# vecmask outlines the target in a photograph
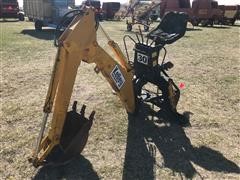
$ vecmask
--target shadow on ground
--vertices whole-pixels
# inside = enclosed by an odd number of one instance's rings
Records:
[[[177,174],[183,178],[185,177],[191,179],[196,175],[203,177],[197,171],[192,164],[193,163],[209,171],[214,171],[228,173],[240,173],[239,167],[233,162],[225,158],[220,152],[204,146],[199,147],[195,147],[192,145],[190,140],[186,135],[183,128],[178,125],[172,120],[167,118],[165,114],[161,111],[156,112],[152,112],[147,105],[143,105],[142,110],[136,118],[129,116],[129,120],[127,142],[123,174],[123,180],[140,179],[146,179],[148,180],[155,179],[156,168],[168,168],[173,171],[173,175]],[[159,151],[163,159],[156,159],[156,152]],[[191,113],[187,112],[184,114],[188,115]],[[152,117],[156,117],[153,121]]]
[[[39,169],[36,175],[31,179],[36,180],[53,180],[62,179],[69,180],[76,179],[87,180],[91,179],[92,180],[96,180],[100,179],[96,172],[94,170],[92,165],[87,159],[80,155],[68,164],[60,166],[45,166]]]
[[[240,24],[233,24],[235,25],[231,25],[234,27],[240,27]]]
[[[54,35],[55,29],[42,29],[41,31],[37,31],[34,29],[25,29],[21,31],[21,34],[32,36],[32,37],[45,40],[52,40],[54,39]]]
[[[187,31],[202,31],[202,29],[194,27],[190,27],[192,28],[187,28]]]
[[[16,19],[0,19],[0,23],[5,23],[14,22],[18,22],[20,20]]]
[[[213,26],[215,25],[211,26],[202,26],[202,28],[206,28],[219,29],[229,29],[232,27],[224,25]]]

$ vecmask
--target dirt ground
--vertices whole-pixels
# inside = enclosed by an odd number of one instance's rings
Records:
[[[234,26],[196,27],[194,29],[190,26],[184,37],[173,44],[166,46],[168,52],[167,59],[174,63],[175,67],[168,72],[177,84],[184,83],[186,87],[181,90],[181,96],[178,107],[179,112],[189,115],[191,126],[184,128],[174,123],[161,111],[152,112],[151,107],[142,103],[140,112],[136,117],[128,116],[119,99],[112,93],[109,85],[101,75],[97,75],[93,70],[94,65],[82,63],[79,69],[72,96],[72,101],[77,100],[81,104],[87,104],[87,115],[94,109],[96,114],[87,145],[82,154],[67,165],[59,166],[49,166],[34,168],[28,161],[39,131],[42,118],[42,110],[45,99],[55,55],[57,50],[53,45],[53,29],[45,29],[41,32],[36,32],[33,27],[33,23],[28,22],[0,21],[1,78],[0,95],[1,99],[0,124],[0,179],[85,179],[89,180],[96,179],[122,179],[127,180],[142,179],[146,180],[157,179],[240,179],[240,166],[240,125],[239,121],[240,113],[240,22]],[[135,35],[126,31],[126,22],[106,22],[101,23],[112,39],[119,43],[120,47],[124,48],[122,39],[125,34]],[[98,41],[101,46],[108,50],[106,39],[101,32],[98,32]],[[128,49],[131,54],[133,46],[129,44]],[[137,31],[137,27],[132,30]]]

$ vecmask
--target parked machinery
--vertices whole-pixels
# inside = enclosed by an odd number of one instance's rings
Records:
[[[70,7],[74,7],[76,5],[75,4],[74,0],[60,0],[62,1],[56,0],[23,0],[24,11],[26,16],[28,17],[30,21],[34,21],[35,29],[36,30],[41,31],[43,27],[47,26],[56,28],[56,27],[60,20],[67,12],[71,11]]]
[[[223,17],[222,12],[218,7],[218,2],[214,0],[193,0],[192,4],[193,14],[195,19],[196,24],[193,25],[199,25],[197,24],[201,23],[203,27],[204,26],[210,25],[213,26],[214,22],[220,21],[222,18]]]
[[[10,0],[12,1],[6,0],[0,0],[0,18],[15,18],[21,20],[19,21],[24,21],[24,13],[20,11],[18,1],[16,0]]]
[[[171,44],[183,36],[186,30],[186,14],[169,12],[163,19],[157,28],[152,31],[144,39],[140,29],[141,38],[136,34],[137,41],[130,36],[125,36],[124,41],[126,45],[126,38],[133,40],[135,44],[135,56],[133,61],[127,61],[119,47],[107,34],[96,19],[94,10],[91,8],[86,8],[81,12],[73,14],[73,20],[56,42],[58,49],[45,103],[43,109],[44,115],[41,128],[33,154],[29,161],[36,167],[42,165],[51,163],[60,164],[70,160],[80,153],[86,144],[91,126],[92,126],[95,112],[93,111],[87,119],[84,114],[86,106],[84,105],[79,114],[77,111],[77,101],[74,102],[71,111],[67,112],[77,71],[79,66],[82,61],[86,63],[95,63],[96,67],[94,69],[96,73],[101,72],[119,97],[127,112],[134,115],[138,112],[139,102],[146,101],[156,105],[166,112],[168,115],[172,116],[177,123],[184,125],[189,122],[181,115],[177,112],[176,108],[180,95],[180,91],[173,81],[166,72],[166,71],[174,66],[171,62],[164,62],[165,57],[160,65],[158,62],[159,52],[166,51],[164,44]],[[97,41],[97,29],[101,29],[108,39],[108,44],[112,50],[116,55],[116,59],[114,59],[100,47]],[[144,92],[142,87],[148,83],[155,85],[158,89],[156,93],[151,93],[150,91]],[[44,133],[48,117],[53,110],[53,112],[48,133]],[[57,31],[61,29],[61,23],[58,27]],[[63,16],[67,19],[71,17]]]
[[[228,5],[229,6],[225,5],[219,5],[220,10],[221,9],[223,14],[223,18],[218,22],[219,24],[230,25],[234,25],[236,20],[239,19],[240,19],[240,5],[230,5],[232,6]]]
[[[166,0],[162,0],[160,4],[160,17],[164,17],[163,16],[166,12],[173,11],[184,12],[189,15],[188,20],[188,21],[192,23],[194,26],[198,26],[201,22],[202,26],[204,26],[211,25],[211,26],[216,22],[221,20],[223,16],[221,11],[218,7],[218,2],[214,0],[193,0],[192,2],[192,6],[191,8],[190,0],[170,0],[172,1]]]
[[[127,20],[126,22],[127,26],[127,30],[130,31],[132,30],[132,26],[136,24],[139,24],[144,25],[144,31],[148,31],[149,30],[149,26],[152,22],[151,16],[155,18],[153,19],[157,19],[154,17],[158,17],[160,15],[158,15],[156,10],[159,6],[160,2],[156,1],[149,0],[145,1],[137,0],[130,0],[127,12],[125,16],[125,17],[129,15],[131,16],[131,20],[129,21]],[[154,12],[157,14],[152,14]]]
[[[102,10],[104,19],[109,20],[113,20],[115,15],[115,13],[119,11],[120,7],[121,6],[119,2],[103,2],[102,6]]]

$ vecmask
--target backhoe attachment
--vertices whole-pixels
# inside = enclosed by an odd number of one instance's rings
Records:
[[[91,126],[92,126],[95,112],[93,111],[87,119],[84,114],[86,106],[84,104],[79,114],[77,111],[77,101],[73,103],[72,110],[68,111],[69,106],[74,84],[78,69],[82,61],[86,63],[95,63],[94,71],[102,74],[119,97],[123,105],[128,113],[135,113],[137,110],[135,103],[141,101],[149,102],[164,110],[169,114],[174,116],[180,124],[186,124],[187,122],[177,111],[176,107],[180,96],[180,91],[176,85],[166,72],[166,71],[174,66],[171,62],[164,63],[166,53],[165,44],[170,44],[184,36],[186,29],[186,15],[172,12],[165,16],[158,27],[149,33],[145,42],[140,28],[142,43],[136,33],[137,42],[127,34],[124,38],[125,49],[127,49],[125,41],[127,36],[135,42],[134,52],[134,61],[127,60],[117,44],[111,39],[95,19],[95,11],[91,8],[87,8],[80,12],[74,11],[74,16],[71,22],[57,41],[58,48],[54,66],[43,110],[44,115],[41,128],[33,154],[29,161],[36,167],[49,163],[60,164],[65,163],[81,153],[86,144]],[[99,46],[96,39],[96,32],[98,27],[100,27],[108,40],[108,44],[115,55],[115,60]],[[157,86],[157,93],[152,93],[143,87],[148,83]],[[52,118],[49,124],[49,130],[45,134],[45,129],[48,117],[52,111]],[[164,50],[165,52],[161,65],[158,61],[160,50]],[[128,58],[128,52],[126,52]]]
[[[78,68],[81,62],[92,63],[96,63],[95,72],[101,72],[119,97],[127,111],[131,113],[135,111],[135,100],[132,80],[133,76],[129,66],[127,65],[126,60],[117,44],[109,40],[108,43],[117,56],[116,61],[99,46],[96,40],[97,23],[95,19],[95,11],[91,8],[86,8],[83,12],[77,13],[69,25],[65,30],[56,43],[58,45],[58,49],[47,95],[43,110],[44,114],[42,125],[32,157],[28,160],[36,167],[48,163],[61,164],[80,154],[87,142],[89,131],[93,122],[95,112],[93,111],[88,119],[84,115],[86,106],[84,105],[80,113],[77,113],[76,102],[73,105],[72,111],[68,112],[68,109]],[[53,112],[48,133],[44,133],[48,117],[50,112]]]

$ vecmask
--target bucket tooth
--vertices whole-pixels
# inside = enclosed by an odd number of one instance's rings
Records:
[[[52,151],[48,156],[46,159],[47,163],[62,164],[67,162],[82,152],[87,142],[89,134],[89,130],[90,130],[92,126],[95,113],[95,111],[92,111],[88,119],[84,116],[86,107],[86,105],[83,105],[81,109],[80,113],[77,113],[77,101],[74,101],[72,108],[72,111],[67,112],[67,113],[62,133],[60,140],[60,143],[54,147]]]

